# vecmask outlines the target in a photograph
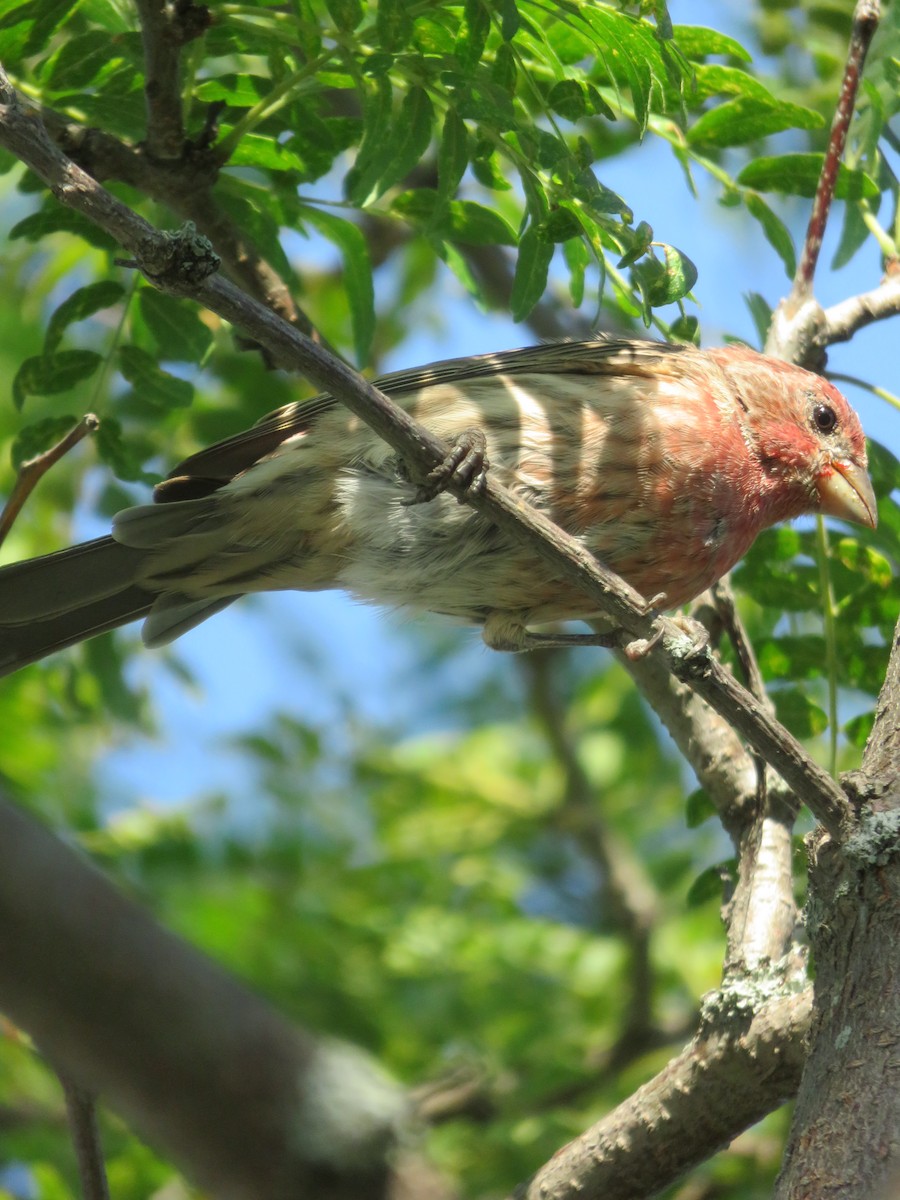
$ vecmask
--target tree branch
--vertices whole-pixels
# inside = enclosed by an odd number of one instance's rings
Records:
[[[172,0],[136,0],[140,21],[144,56],[145,98],[147,114],[147,149],[152,158],[160,160],[178,160],[182,155],[185,141],[180,80],[180,50],[188,36],[184,15],[192,10],[192,3],[177,3]]]
[[[38,120],[24,112],[4,72],[0,77],[0,143],[22,159],[44,180],[62,203],[78,210],[126,247],[154,286],[173,295],[190,296],[247,332],[270,352],[278,364],[304,373],[321,389],[331,393],[368,424],[404,458],[414,479],[421,480],[447,457],[448,447],[352,370],[221,276],[208,274],[216,265],[191,234],[182,240],[159,233],[60,153]],[[835,838],[842,839],[853,829],[853,814],[840,788],[800,745],[715,659],[706,645],[687,635],[682,625],[651,612],[634,589],[601,565],[578,540],[566,534],[545,517],[489,478],[483,492],[464,497],[477,510],[531,548],[555,572],[590,598],[591,604],[638,642],[632,651],[662,654],[670,670],[719,711],[788,782]]]
[[[804,1062],[803,1038],[811,1019],[812,991],[769,999],[749,988],[743,996],[718,992],[708,999],[708,1011],[715,1013],[713,1026],[706,1025],[675,1059],[623,1104],[560,1151],[528,1182],[515,1192],[513,1200],[628,1200],[652,1196],[709,1156],[711,1147],[723,1145],[777,1106],[797,1089]]]
[[[886,278],[876,287],[868,292],[852,296],[824,310],[823,338],[826,345],[850,340],[857,330],[876,321],[900,314],[900,263],[889,263]]]
[[[900,1053],[900,958],[896,952],[900,919],[900,622],[877,707],[875,722],[860,768],[849,781],[865,815],[858,832],[844,847],[836,847],[827,837],[812,835],[807,926],[816,963],[816,1020],[782,1170],[775,1193],[777,1200],[801,1200],[810,1195],[809,1180],[816,1178],[816,1194],[893,1198],[900,1173],[897,1131],[900,1126]]]
[[[85,128],[62,117],[51,109],[42,106],[39,115],[63,153],[98,181],[113,179],[129,184],[186,220],[192,220],[210,239],[221,256],[227,274],[251,295],[312,337],[318,339],[313,323],[295,302],[287,286],[233,219],[224,212],[216,200],[212,188],[222,164],[209,147],[186,143],[180,159],[157,161],[151,158],[144,147],[133,147],[98,129]]]
[[[215,964],[164,930],[71,850],[9,804],[0,799],[0,1007],[32,1037],[64,1075],[107,1100],[198,1183],[223,1200],[284,1200],[285,1196],[335,1200],[392,1197],[395,1183],[389,1160],[408,1117],[403,1095],[359,1050],[314,1038],[284,1021]]]
[[[766,352],[782,359],[815,369],[822,367],[824,347],[828,344],[825,314],[813,295],[813,279],[838,176],[840,162],[853,113],[866,55],[880,19],[880,0],[857,0],[841,90],[816,191],[803,249],[790,294],[775,310],[766,341]]]

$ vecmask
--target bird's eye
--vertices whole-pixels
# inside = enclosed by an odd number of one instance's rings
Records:
[[[819,403],[813,408],[812,417],[815,428],[822,434],[830,434],[836,429],[838,422],[837,416],[833,408],[828,405],[823,403]]]

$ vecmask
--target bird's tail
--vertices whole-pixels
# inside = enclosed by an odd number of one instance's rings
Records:
[[[133,582],[146,553],[105,537],[52,554],[0,568],[0,677],[51,653],[146,615],[157,596]]]

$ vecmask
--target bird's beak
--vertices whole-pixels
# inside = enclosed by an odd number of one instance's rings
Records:
[[[831,464],[832,470],[819,478],[817,485],[820,511],[825,514],[874,529],[877,524],[877,502],[869,477],[866,471],[850,460],[833,460]]]

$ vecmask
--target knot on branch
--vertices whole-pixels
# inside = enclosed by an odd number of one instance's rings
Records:
[[[220,260],[208,238],[198,232],[193,222],[188,221],[179,231],[158,233],[142,238],[138,244],[134,261],[123,264],[136,266],[151,282],[165,285],[168,291],[194,288],[217,271],[220,265]]]
[[[688,683],[707,677],[712,669],[712,657],[710,649],[708,631],[696,622],[680,623],[670,619],[665,622],[664,644],[672,672],[679,681]]]
[[[720,987],[702,997],[700,1009],[700,1030],[708,1033],[713,1030],[741,1032],[769,1003],[802,992],[806,985],[805,975],[798,971],[795,956],[789,955],[777,962],[769,962],[752,971],[732,971]]]
[[[213,23],[212,15],[208,6],[194,4],[192,0],[176,0],[172,10],[172,31],[180,45],[184,45],[202,36],[210,27]]]

